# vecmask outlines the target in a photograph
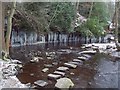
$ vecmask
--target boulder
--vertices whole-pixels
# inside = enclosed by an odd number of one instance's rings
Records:
[[[69,63],[64,63],[65,66],[72,68],[77,68],[77,65]]]
[[[56,85],[55,83],[55,87],[60,89],[63,90],[61,89],[65,90],[67,90],[65,89],[69,90],[69,88],[74,86],[74,83],[70,80],[72,79],[66,78],[60,78],[59,80],[58,78]]]
[[[60,75],[52,74],[48,74],[48,78],[50,79],[54,79],[55,80],[61,78],[59,77],[63,77]]]
[[[63,67],[63,66],[56,69],[59,71],[65,71],[70,69],[67,67]]]
[[[39,86],[43,87],[47,85],[48,85],[48,83],[42,80],[38,80],[33,83]]]
[[[64,72],[56,71],[53,73],[60,75],[65,76],[65,73]]]

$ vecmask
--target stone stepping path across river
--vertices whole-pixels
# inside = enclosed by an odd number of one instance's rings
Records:
[[[67,63],[64,63],[64,66],[58,67],[57,70],[55,70],[52,74],[48,74],[48,78],[51,79],[52,79],[56,80],[65,76],[65,71],[69,70],[71,68],[76,69],[78,65],[82,65],[83,63],[83,61],[85,61],[91,58],[91,56],[87,54],[81,54],[81,56],[80,56],[76,59],[74,59],[71,61]]]

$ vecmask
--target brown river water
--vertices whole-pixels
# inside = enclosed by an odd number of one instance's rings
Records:
[[[81,55],[77,54],[82,50],[81,48],[81,44],[76,42],[72,42],[70,43],[49,43],[36,45],[26,46],[16,47],[12,47],[10,50],[11,57],[14,59],[17,59],[23,62],[23,68],[21,72],[17,75],[18,79],[24,84],[31,83],[31,85],[34,85],[34,82],[38,80],[43,80],[47,82],[49,84],[44,87],[35,86],[37,87],[35,88],[54,88],[56,81],[54,80],[48,79],[47,75],[54,72],[59,66],[64,66],[64,63],[67,62],[71,61]],[[119,60],[115,60],[115,59],[106,55],[98,54],[98,53],[94,55],[90,55],[92,56],[89,60],[85,61],[82,62],[84,63],[80,65],[75,69],[70,68],[69,70],[65,72],[65,77],[67,77],[71,79],[75,85],[74,88],[115,88],[120,88],[119,81]],[[44,58],[40,60],[38,61],[40,62],[31,63],[30,60],[31,60],[33,56],[38,56]],[[54,56],[53,54],[53,59],[47,59],[45,52],[55,52]],[[52,67],[50,67],[48,72],[44,73],[41,70],[45,68],[45,64],[52,64]],[[53,66],[53,63],[57,63],[55,64]],[[64,52],[67,51],[69,52]]]

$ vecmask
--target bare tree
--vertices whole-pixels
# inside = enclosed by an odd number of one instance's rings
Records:
[[[94,4],[94,2],[91,2],[91,5],[88,18],[92,17],[91,16]]]
[[[116,1],[118,0],[116,0],[115,7],[115,41],[117,49],[120,50],[120,45],[118,41],[118,24],[119,26],[118,21],[119,8],[119,2]]]
[[[12,2],[12,4],[11,8],[8,12],[7,25],[7,30],[5,40],[5,52],[4,59],[8,57],[9,56],[9,52],[10,40],[12,28],[12,19],[15,12],[16,4],[16,0],[13,1],[15,2]]]

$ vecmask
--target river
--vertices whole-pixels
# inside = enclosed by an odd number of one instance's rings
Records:
[[[75,59],[81,55],[77,54],[82,50],[81,46],[82,44],[78,42],[70,42],[68,43],[46,43],[42,44],[25,46],[17,47],[11,47],[10,52],[11,56],[13,59],[17,59],[23,62],[23,70],[17,76],[20,81],[24,84],[30,83],[35,86],[34,83],[35,81],[39,80],[43,80],[49,83],[48,84],[43,88],[53,88],[56,82],[57,81],[48,79],[47,75],[50,73],[54,72],[59,66],[64,66],[62,65],[66,62],[73,61],[71,60]],[[68,69],[70,70],[66,72],[65,77],[67,77],[71,79],[75,85],[74,88],[117,88],[119,87],[120,89],[119,80],[119,62],[118,58],[117,60],[107,55],[105,55],[97,53],[98,54],[92,55],[91,54],[91,58],[89,60],[85,61],[81,64],[75,69]],[[53,67],[50,67],[48,72],[44,73],[43,74],[42,69],[44,69],[45,64],[49,64],[53,66]],[[31,63],[30,60],[36,56],[42,57],[40,58],[42,59],[38,61],[40,62]],[[47,53],[52,52],[54,52],[53,57],[52,55],[53,59],[48,59],[46,55],[46,51]],[[42,87],[36,86],[36,88],[40,88]],[[57,63],[55,64],[53,65],[53,63]],[[63,52],[66,51],[68,52]]]

